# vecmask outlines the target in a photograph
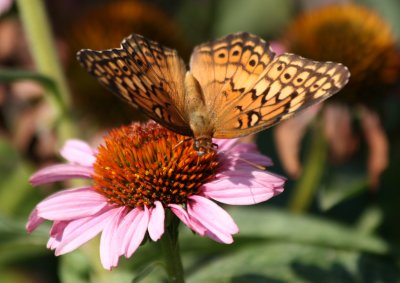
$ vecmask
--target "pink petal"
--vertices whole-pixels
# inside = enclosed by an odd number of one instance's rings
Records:
[[[174,204],[169,204],[168,206],[171,210],[185,225],[198,234],[202,236],[206,235],[206,228],[197,221],[195,219],[191,219],[188,214],[186,210],[181,207],[180,205]]]
[[[124,218],[118,229],[118,241],[120,244],[119,254],[124,254],[127,258],[131,256],[136,250],[142,242],[145,235],[148,227],[149,217],[149,212],[146,206],[143,210],[136,208],[131,210]]]
[[[61,241],[57,247],[55,253],[56,256],[67,253],[77,248],[88,241],[94,237],[103,230],[106,224],[114,217],[116,208],[109,207],[95,215],[88,217],[83,218],[69,222],[65,228],[62,237]]]
[[[53,165],[42,169],[37,172],[31,176],[29,181],[33,186],[37,186],[43,184],[75,178],[85,178],[90,179],[93,174],[93,168],[88,167],[79,165],[69,164],[59,164],[57,165]]]
[[[275,188],[271,186],[266,187],[261,185],[254,180],[250,184],[242,185],[235,184],[235,178],[230,179],[216,180],[202,186],[201,189],[204,195],[208,197],[218,201],[226,204],[237,205],[249,205],[259,203],[267,200],[283,191],[283,187]],[[238,178],[240,183],[241,179]]]
[[[7,12],[11,7],[14,1],[12,0],[0,0],[0,15],[1,15]]]
[[[47,248],[51,249],[52,250],[56,249],[59,245],[62,239],[62,237],[65,227],[68,225],[69,221],[54,221],[50,231],[50,237],[47,243]]]
[[[239,159],[242,162],[244,162],[251,165],[251,163],[254,163],[254,165],[268,166],[272,166],[273,164],[272,160],[268,157],[258,153],[252,152],[245,152],[241,153],[235,153],[231,154],[231,157]]]
[[[239,143],[234,146],[234,147],[231,151],[231,152],[240,153],[246,153],[248,152],[257,153],[259,154],[258,148],[256,144],[252,143]]]
[[[148,230],[150,238],[154,241],[156,241],[160,239],[164,232],[165,220],[165,212],[161,202],[157,201],[155,203],[155,207],[151,209],[150,210],[150,217],[148,226]]]
[[[276,41],[271,41],[270,44],[270,46],[274,53],[276,53],[276,55],[280,55],[286,52],[287,48],[286,47],[282,42]]]
[[[29,216],[28,221],[26,225],[26,229],[28,233],[30,233],[34,231],[40,224],[44,222],[44,219],[38,216],[38,210],[35,208],[31,213]]]
[[[218,146],[218,151],[221,152],[228,151],[233,147],[239,142],[239,139],[213,139],[213,143],[216,143]]]
[[[63,157],[70,162],[85,166],[91,166],[94,164],[95,160],[95,154],[92,148],[86,143],[82,141],[78,140],[68,140],[60,151],[61,156]]]
[[[100,256],[102,265],[105,269],[110,270],[114,267],[118,265],[119,253],[119,243],[116,241],[118,228],[122,220],[127,212],[127,207],[120,207],[115,209],[114,210],[115,214],[105,226],[101,236],[100,245]]]
[[[232,243],[233,239],[231,235],[237,233],[239,230],[237,226],[233,220],[228,213],[216,204],[210,200],[206,198],[199,196],[194,195],[194,196],[189,197],[188,208],[188,213],[190,217],[195,219],[205,227],[210,232],[211,236],[216,236],[214,237],[223,243]]]
[[[217,178],[213,181],[204,185],[206,185],[217,182],[223,180],[227,180],[231,182],[233,186],[244,185],[250,185],[255,182],[263,186],[270,187],[280,187],[284,185],[286,178],[270,172],[268,171],[264,171],[254,169],[248,170],[224,171],[217,174]]]
[[[107,205],[107,201],[106,198],[89,187],[84,188],[71,189],[58,192],[48,197],[37,205],[38,215],[42,218],[50,220],[57,220],[61,221],[70,220],[91,216],[97,213]]]

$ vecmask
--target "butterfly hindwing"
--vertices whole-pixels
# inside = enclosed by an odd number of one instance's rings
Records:
[[[185,71],[185,66],[175,50],[164,47],[154,41],[150,41],[139,35],[131,35],[122,42],[122,48],[112,49],[103,51],[83,50],[79,51],[77,55],[78,59],[83,67],[90,73],[97,78],[99,82],[123,100],[135,107],[139,107],[145,114],[162,125],[174,131],[184,135],[190,136],[191,132],[181,107],[184,103],[184,91],[183,82]]]
[[[229,138],[242,136],[257,132],[272,126],[302,110],[310,106],[326,99],[336,93],[347,83],[350,74],[347,68],[341,64],[330,62],[320,62],[314,61],[292,54],[282,54],[274,59],[249,91],[245,92],[239,97],[234,100],[221,111],[216,124],[216,131],[213,137],[220,138]]]

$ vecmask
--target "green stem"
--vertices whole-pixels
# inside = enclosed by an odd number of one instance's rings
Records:
[[[35,64],[39,72],[47,77],[51,78],[57,84],[57,91],[49,93],[47,97],[51,105],[57,112],[58,117],[61,124],[61,139],[65,139],[72,134],[73,129],[68,113],[70,106],[70,93],[62,68],[61,63],[58,57],[50,28],[51,26],[48,20],[44,4],[42,0],[17,0],[18,7],[20,16]]]
[[[321,180],[327,158],[327,144],[319,124],[316,123],[313,129],[312,138],[310,146],[304,166],[302,175],[293,190],[289,203],[289,209],[295,213],[303,213],[308,210],[315,195],[316,188]]]
[[[160,241],[160,243],[164,256],[166,269],[170,282],[177,283],[184,283],[184,276],[182,263],[180,254],[178,238],[178,232],[179,220],[176,216],[171,213],[170,212],[167,216],[172,218],[171,221],[165,221],[169,224],[163,236]]]

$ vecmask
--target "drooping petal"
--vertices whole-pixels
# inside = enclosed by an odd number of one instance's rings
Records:
[[[54,221],[50,231],[50,237],[47,243],[47,248],[54,250],[58,247],[61,241],[64,230],[67,225],[68,225],[69,221]]]
[[[92,166],[95,161],[95,153],[90,146],[86,143],[82,141],[78,140],[68,140],[60,151],[61,156],[70,162],[85,166]]]
[[[31,176],[29,182],[34,186],[60,181],[66,180],[74,178],[85,178],[90,179],[93,175],[93,169],[89,167],[73,164],[59,164],[55,165],[49,166],[40,170]]]
[[[231,235],[237,233],[239,230],[237,226],[233,220],[228,213],[212,201],[206,198],[199,196],[194,195],[189,197],[188,206],[188,213],[190,217],[196,219],[200,223],[212,234],[222,243],[232,243],[233,239]]]
[[[109,270],[113,267],[117,266],[119,257],[119,244],[116,240],[117,236],[118,228],[123,218],[127,212],[127,207],[120,207],[113,210],[115,214],[114,214],[109,221],[105,226],[102,233],[100,243],[100,257],[102,265],[105,269]]]
[[[28,221],[25,227],[26,227],[27,232],[30,233],[36,229],[40,224],[44,222],[44,219],[38,216],[38,210],[35,208],[31,213],[29,216]]]
[[[115,208],[107,207],[100,212],[95,215],[71,221],[67,224],[63,232],[62,238],[58,246],[55,251],[55,255],[59,255],[67,253],[77,248],[88,241],[94,237],[103,230],[105,226],[115,214]]]
[[[186,210],[181,207],[180,205],[174,204],[169,204],[168,206],[171,210],[185,225],[198,234],[202,236],[206,234],[207,229],[196,220],[195,219],[191,219]]]
[[[159,240],[164,233],[164,229],[165,213],[163,206],[159,201],[154,202],[155,206],[155,207],[150,210],[150,217],[148,226],[148,230],[150,238],[154,241],[155,241]]]
[[[318,113],[322,106],[322,104],[317,104],[300,113],[292,119],[289,119],[281,123],[276,127],[274,129],[274,138],[276,147],[282,164],[287,173],[293,178],[297,178],[301,175],[302,166],[300,162],[299,153],[302,138],[306,131],[308,126]]]
[[[58,192],[48,197],[37,205],[38,215],[42,218],[50,220],[56,220],[60,221],[71,220],[92,216],[104,208],[107,204],[106,198],[89,187],[83,187],[85,188],[71,189]]]
[[[148,227],[149,217],[149,211],[145,205],[144,210],[137,208],[133,209],[125,216],[118,229],[118,241],[120,244],[120,248],[119,253],[121,256],[123,254],[128,258],[133,254],[142,242]]]
[[[361,123],[362,127],[365,137],[367,143],[369,147],[368,166],[369,184],[372,189],[377,189],[379,184],[379,180],[380,176],[387,167],[389,163],[389,141],[378,115],[376,112],[369,110],[365,107],[363,107],[361,113]]]

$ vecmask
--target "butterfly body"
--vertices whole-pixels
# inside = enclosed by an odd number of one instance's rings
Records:
[[[176,51],[134,33],[122,41],[120,48],[101,51],[87,50],[78,51],[77,56],[83,67],[111,91],[126,102],[140,109],[149,117],[165,127],[182,135],[192,137],[194,141],[194,147],[199,155],[214,149],[211,138],[235,138],[255,133],[270,127],[312,105],[321,102],[337,92],[348,82],[350,74],[347,68],[339,63],[314,61],[292,54],[286,53],[278,56],[270,49],[269,44],[257,36],[247,33],[236,33],[195,47],[190,60],[190,70],[186,71],[186,66]]]
[[[185,88],[185,105],[186,109],[185,112],[189,114],[187,118],[194,140],[194,148],[200,155],[209,151],[213,149],[212,143],[213,131],[214,127],[211,115],[207,112],[207,108],[206,103],[202,89],[199,83],[195,77],[188,71],[185,76],[184,86]]]

